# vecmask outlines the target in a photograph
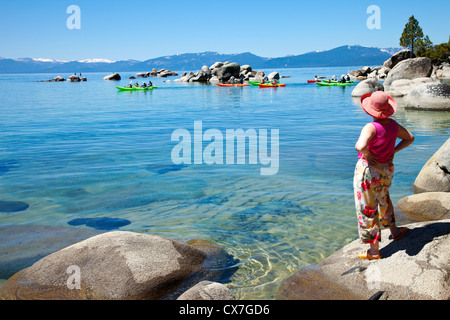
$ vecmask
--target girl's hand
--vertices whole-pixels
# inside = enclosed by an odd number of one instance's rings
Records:
[[[393,163],[394,157],[395,157],[395,153],[393,153],[393,154],[389,160],[388,159],[388,163]]]
[[[375,165],[378,163],[377,160],[377,158],[369,151],[367,151],[363,156],[364,158],[369,164],[370,165],[374,166]]]

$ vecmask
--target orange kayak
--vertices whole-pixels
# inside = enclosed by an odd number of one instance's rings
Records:
[[[260,89],[261,88],[276,87],[284,87],[287,85],[283,84],[259,84]]]
[[[238,87],[249,86],[249,84],[223,84],[217,83],[218,86],[225,87]]]

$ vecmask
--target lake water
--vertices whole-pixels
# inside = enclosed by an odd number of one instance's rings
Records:
[[[261,89],[257,87],[224,88],[213,85],[178,83],[173,79],[149,78],[160,88],[149,92],[118,92],[114,86],[129,84],[131,73],[121,73],[123,80],[118,82],[102,81],[103,74],[83,74],[89,81],[78,83],[45,83],[33,81],[53,78],[58,74],[0,75],[0,201],[20,201],[29,205],[27,209],[0,213],[0,226],[15,225],[54,226],[72,228],[91,228],[85,225],[74,225],[74,219],[106,217],[124,219],[131,222],[117,229],[154,234],[181,240],[200,238],[224,247],[235,258],[219,267],[233,270],[224,281],[240,299],[274,299],[281,282],[301,268],[319,262],[357,237],[357,224],[354,209],[352,182],[353,172],[357,157],[354,146],[362,127],[372,120],[359,108],[358,99],[351,99],[352,87],[321,87],[305,82],[317,75],[340,75],[361,66],[348,68],[306,69],[281,69],[279,73],[290,77],[282,80],[288,86],[276,89]],[[177,166],[172,163],[171,152],[177,143],[170,140],[175,129],[185,129],[194,134],[194,121],[202,121],[203,130],[216,129],[224,133],[229,129],[279,129],[279,169],[276,175],[261,175],[262,164],[196,164]],[[391,196],[394,202],[412,193],[412,184],[423,165],[446,140],[450,131],[450,112],[424,112],[404,110],[401,104],[394,118],[416,135],[415,144],[396,155],[396,171]]]

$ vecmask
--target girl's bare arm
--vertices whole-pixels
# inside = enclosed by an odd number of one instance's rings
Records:
[[[355,148],[358,152],[362,154],[364,158],[368,161],[370,165],[375,165],[377,162],[377,160],[373,155],[368,149],[368,145],[370,140],[374,137],[376,132],[375,128],[373,124],[369,123],[363,128],[360,136],[355,146]]]
[[[394,150],[394,153],[396,153],[401,150],[407,147],[414,142],[415,138],[413,134],[408,130],[399,124],[399,129],[398,138],[401,139],[402,139],[397,145]]]

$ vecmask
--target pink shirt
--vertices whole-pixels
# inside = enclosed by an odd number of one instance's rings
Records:
[[[368,145],[368,149],[377,159],[377,163],[388,163],[390,158],[393,156],[394,152],[395,145],[399,130],[398,123],[391,119],[391,121],[385,124],[382,124],[375,121],[371,123],[374,125],[376,132],[374,137],[369,141]],[[362,154],[358,154],[358,157],[361,158]]]

